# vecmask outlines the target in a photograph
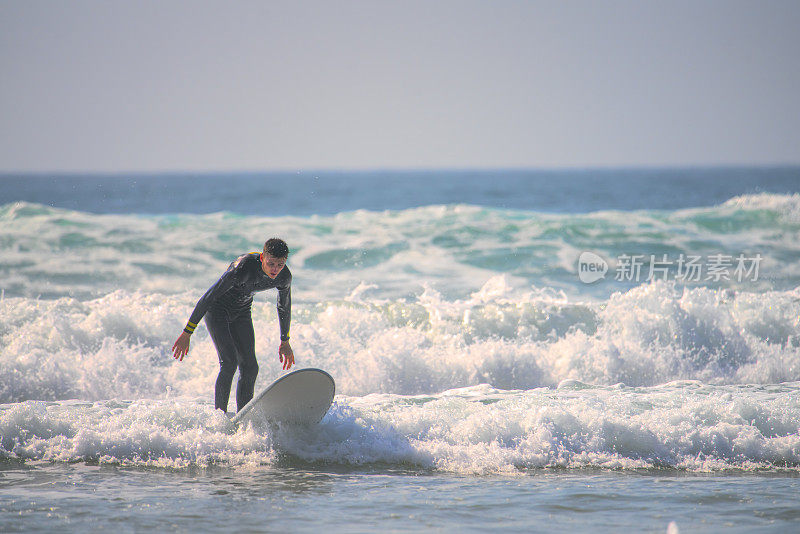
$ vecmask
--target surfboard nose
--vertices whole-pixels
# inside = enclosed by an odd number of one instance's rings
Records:
[[[244,423],[256,417],[271,421],[308,425],[318,423],[328,411],[335,395],[335,383],[331,375],[321,369],[305,368],[286,374],[256,395],[246,406],[233,417],[232,421],[237,424]]]

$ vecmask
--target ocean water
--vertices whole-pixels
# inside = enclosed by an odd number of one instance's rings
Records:
[[[796,532],[800,525],[800,168],[722,169],[650,170],[325,172],[214,175],[0,176],[0,531],[171,530],[264,530],[368,532],[382,530],[664,532]],[[288,241],[293,281],[292,343],[299,367],[323,367],[337,380],[335,405],[316,428],[234,426],[212,407],[217,355],[204,326],[197,328],[188,358],[176,363],[169,352],[197,299],[237,255],[255,250],[273,234]],[[258,294],[253,310],[260,370],[257,389],[280,376],[275,292]]]

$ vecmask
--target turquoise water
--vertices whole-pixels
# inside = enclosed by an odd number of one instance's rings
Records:
[[[172,177],[50,177],[4,183],[0,215],[0,531],[164,530],[317,530],[323,520],[335,531],[414,530],[549,530],[673,532],[796,531],[800,427],[800,180],[798,170],[721,170],[621,172],[615,184],[613,171],[550,174],[410,173],[396,175],[381,188],[364,188],[365,174],[310,177],[270,212],[264,176],[237,176],[223,196],[200,188],[222,177],[198,177],[192,214],[154,209],[185,183]],[[292,343],[299,367],[323,367],[338,383],[334,407],[314,429],[258,427],[236,428],[212,407],[217,355],[203,325],[197,329],[188,358],[175,363],[169,350],[199,296],[238,254],[257,249],[272,234],[284,237],[293,251],[288,262],[294,275]],[[258,294],[253,312],[260,368],[257,389],[280,376],[275,294]],[[683,261],[695,258],[702,269],[697,280],[682,278]],[[640,278],[625,277],[625,257],[641,257]],[[736,273],[738,257],[758,260],[758,272]],[[606,266],[603,277],[587,283],[582,265]]]

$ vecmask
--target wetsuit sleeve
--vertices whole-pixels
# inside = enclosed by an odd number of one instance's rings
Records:
[[[278,287],[277,310],[279,319],[280,331],[280,338],[282,342],[289,339],[291,316],[291,276],[289,276],[285,285]]]
[[[232,269],[225,272],[215,284],[211,286],[203,296],[199,300],[196,305],[184,330],[187,334],[192,334],[202,318],[213,303],[222,295],[232,288],[236,281],[236,272]]]

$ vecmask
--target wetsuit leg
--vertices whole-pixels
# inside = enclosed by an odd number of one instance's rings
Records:
[[[218,353],[220,368],[215,387],[215,408],[226,412],[233,378],[237,367],[237,345],[232,334],[229,321],[224,313],[215,313],[210,310],[205,316],[207,328]]]
[[[236,344],[237,350],[239,374],[236,397],[237,401],[237,409],[241,410],[253,397],[255,383],[259,369],[255,353],[255,344],[254,331],[250,311],[237,317],[230,326],[231,333]]]

